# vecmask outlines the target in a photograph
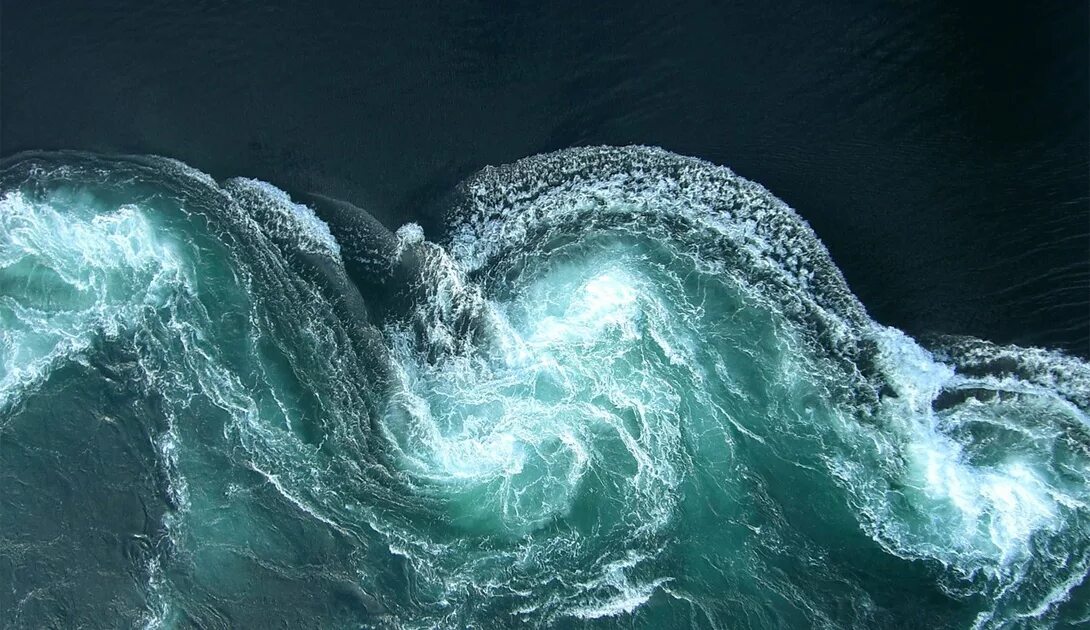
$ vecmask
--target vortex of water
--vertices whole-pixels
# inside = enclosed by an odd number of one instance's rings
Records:
[[[547,155],[480,172],[454,191],[445,232],[432,242],[413,224],[391,234],[357,207],[316,196],[301,204],[268,184],[239,178],[220,183],[169,159],[50,154],[20,155],[4,164],[0,220],[0,470],[23,483],[3,486],[2,553],[22,549],[16,568],[99,543],[74,533],[36,537],[28,525],[46,504],[23,490],[27,453],[64,449],[43,433],[78,434],[106,418],[121,434],[147,435],[126,451],[143,464],[142,509],[124,564],[137,580],[104,585],[112,614],[155,626],[289,623],[335,627],[682,626],[731,628],[1064,625],[1089,617],[1085,578],[1090,569],[1088,366],[1068,356],[965,339],[939,339],[925,346],[870,319],[807,224],[769,192],[723,168],[649,148],[592,148]],[[24,625],[50,613],[50,597],[18,597],[13,618]],[[119,485],[91,480],[82,488],[109,500]],[[87,576],[111,566],[102,554],[87,561]]]

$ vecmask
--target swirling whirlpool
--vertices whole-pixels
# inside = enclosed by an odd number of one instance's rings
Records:
[[[290,195],[248,178],[216,181],[171,159],[28,153],[6,160],[0,175],[0,562],[6,576],[0,606],[16,627],[76,623],[162,627],[604,627],[811,628],[1072,626],[1090,622],[1090,367],[1058,353],[952,337],[919,342],[870,319],[807,224],[769,192],[723,168],[652,148],[573,149],[481,171],[451,194],[444,234],[432,242],[412,223],[392,233],[354,205],[317,196]]]

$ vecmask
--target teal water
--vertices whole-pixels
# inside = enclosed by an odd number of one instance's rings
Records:
[[[1090,366],[1063,354],[963,338],[915,339],[871,320],[805,222],[769,192],[719,166],[649,148],[592,148],[549,154],[480,172],[451,195],[445,233],[430,236],[411,223],[391,233],[357,207],[317,196],[294,200],[272,185],[242,178],[219,182],[172,159],[28,153],[5,161],[0,180],[0,565],[12,584],[0,601],[9,625],[193,627],[704,627],[708,628],[1073,627],[1090,622]]]

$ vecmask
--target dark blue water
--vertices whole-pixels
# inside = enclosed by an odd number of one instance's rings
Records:
[[[394,226],[413,218],[434,232],[440,221],[432,203],[480,167],[578,144],[649,144],[723,164],[775,191],[815,227],[855,291],[879,320],[917,334],[956,333],[1090,354],[1088,75],[1088,10],[1083,1],[1027,6],[1020,3],[866,2],[832,8],[812,2],[648,3],[411,3],[117,2],[74,3],[4,1],[0,47],[0,155],[27,149],[78,149],[173,156],[216,176],[244,175],[352,201]]]
[[[0,2],[0,627],[659,628],[1084,627],[1090,620],[1090,21],[1087,5],[951,7],[943,3],[666,3],[656,4],[414,3]]]

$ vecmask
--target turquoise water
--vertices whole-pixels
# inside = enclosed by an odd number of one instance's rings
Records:
[[[369,627],[609,627],[806,628],[1075,626],[1090,620],[1090,426],[1090,366],[1058,353],[953,337],[918,341],[871,320],[807,224],[768,191],[718,166],[649,148],[592,148],[551,154],[480,172],[452,194],[444,234],[428,235],[412,223],[390,233],[357,207],[316,196],[294,200],[272,185],[248,179],[215,180],[174,160],[30,153],[7,160],[0,176],[0,557],[15,579],[5,615],[16,627],[77,618],[91,625]]]

